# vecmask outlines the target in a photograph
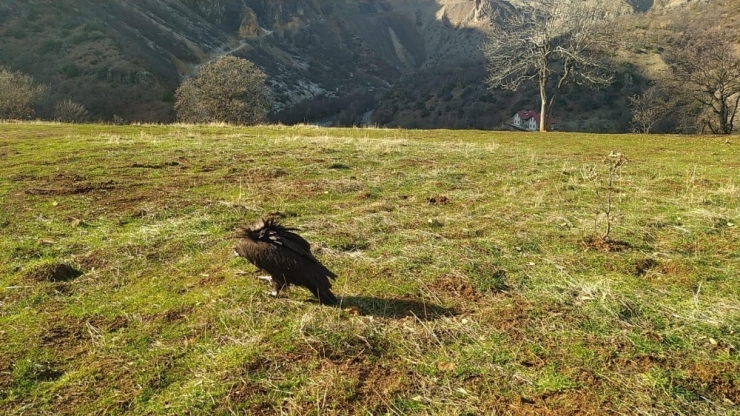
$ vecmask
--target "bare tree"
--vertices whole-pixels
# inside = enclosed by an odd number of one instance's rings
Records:
[[[628,98],[633,112],[632,123],[633,130],[641,133],[648,134],[656,123],[664,119],[669,112],[677,105],[677,101],[665,90],[657,86],[651,86],[641,95],[634,95]]]
[[[201,123],[218,121],[239,124],[251,125],[263,121],[270,107],[270,97],[265,83],[266,75],[250,61],[232,56],[226,56],[204,65],[195,77],[187,80],[177,89],[176,94],[175,109],[179,120],[194,123]]]
[[[547,131],[549,111],[555,98],[555,92],[549,92],[550,83],[554,83],[557,91],[570,83],[586,85],[595,88],[607,87],[613,80],[606,58],[614,46],[616,27],[607,23],[619,14],[619,9],[613,1],[601,0],[590,2],[563,0],[542,0],[528,5],[515,12],[500,13],[493,18],[494,22],[491,33],[483,51],[488,61],[488,72],[487,83],[491,88],[518,89],[521,84],[531,80],[537,82],[541,98],[540,131]]]
[[[35,82],[32,76],[16,71],[12,71],[4,67],[0,66],[0,119],[27,119],[33,116],[34,112],[33,105],[37,103],[44,95],[46,91],[46,87]]]
[[[674,39],[671,45],[664,54],[664,59],[670,68],[674,83],[681,88],[679,92],[683,94],[699,108],[697,120],[699,130],[703,131],[708,128],[713,134],[731,134],[734,128],[734,124],[740,102],[740,57],[733,42],[728,38],[726,33],[719,29],[702,27],[692,27]]]

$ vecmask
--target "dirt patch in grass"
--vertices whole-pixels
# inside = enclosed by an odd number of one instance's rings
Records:
[[[66,263],[49,262],[36,265],[31,267],[25,273],[25,278],[37,281],[60,282],[70,281],[82,275],[82,272],[71,265]]]
[[[170,162],[154,163],[153,164],[147,163],[140,163],[136,162],[131,165],[132,168],[158,169],[167,168],[165,167],[181,166],[180,162],[176,161],[168,161]],[[181,168],[185,168],[184,164]]]
[[[437,195],[430,197],[427,201],[431,204],[437,204],[444,205],[449,203],[450,201],[448,197],[443,195]]]
[[[237,176],[248,178],[250,181],[255,182],[262,180],[276,179],[290,175],[288,171],[282,168],[278,167],[264,167],[262,168],[256,168],[250,169],[244,172]]]
[[[623,345],[623,348],[620,348],[622,357],[613,360],[611,367],[613,367],[615,371],[644,373],[656,367],[660,367],[665,365],[665,358],[648,354],[643,354],[634,356],[632,355],[633,349],[628,345]]]
[[[670,261],[662,265],[661,269],[660,269],[662,273],[668,276],[681,276],[683,277],[693,275],[694,271],[693,267],[687,264],[681,262],[675,261]]]
[[[72,323],[55,325],[44,332],[40,338],[41,343],[46,346],[60,347],[69,346],[78,342],[84,337],[84,330],[81,322],[74,322]]]
[[[74,318],[64,317],[45,330],[39,337],[40,345],[46,348],[53,350],[58,360],[68,360],[73,357],[77,358],[86,354],[89,344],[90,338],[94,332],[90,332],[91,328],[87,326],[86,321]]]
[[[99,182],[89,182],[85,181],[79,182],[75,181],[67,182],[64,181],[54,182],[56,186],[27,188],[25,191],[26,194],[33,195],[56,196],[85,194],[96,191],[109,191],[114,189],[117,187],[117,183],[111,179],[107,181]]]
[[[543,395],[535,398],[524,397],[518,402],[509,403],[507,413],[520,415],[604,415],[604,408],[597,397],[592,393],[586,390],[575,390],[571,391]]]
[[[660,264],[658,261],[652,258],[642,258],[636,260],[633,265],[633,269],[632,272],[634,275],[639,277],[644,276],[651,270],[656,269]]]
[[[479,302],[478,305],[489,305],[479,309],[475,315],[477,320],[488,324],[508,340],[509,344],[518,348],[524,346],[527,351],[529,343],[536,342],[534,338],[546,340],[546,334],[539,334],[539,330],[534,332],[532,326],[545,314],[539,309],[545,307],[527,300],[516,293],[509,297],[492,298],[493,303]],[[527,353],[520,356],[518,360],[521,365],[532,368],[541,368],[545,362],[539,357]]]
[[[258,358],[244,363],[236,370],[235,375],[227,375],[228,379],[238,380],[231,386],[217,409],[221,413],[226,413],[226,409],[232,412],[236,408],[244,414],[257,415],[273,415],[280,412],[276,408],[280,406],[270,397],[274,387],[270,382],[273,374],[284,373],[289,373],[297,367],[314,359],[313,355],[309,353],[287,353],[283,355],[262,356]]]
[[[579,382],[579,387],[558,391],[550,391],[532,394],[507,392],[507,387],[491,390],[490,380],[480,377],[475,377],[466,381],[465,389],[476,394],[479,398],[475,411],[469,414],[494,415],[492,414],[521,415],[596,415],[611,414],[605,410],[610,405],[603,393],[604,386],[597,382],[592,384],[584,379],[593,379],[593,373],[591,375],[573,378]],[[509,382],[502,383],[515,384],[523,380],[514,379]]]
[[[368,199],[374,196],[373,195],[371,192],[370,192],[366,190],[360,190],[362,191],[358,191],[355,195],[355,199],[360,200]]]
[[[581,241],[581,245],[586,251],[591,250],[595,250],[607,252],[621,252],[626,251],[632,248],[631,244],[627,242],[618,240],[606,239],[599,236],[595,236],[591,235],[586,237]]]
[[[740,371],[740,365],[732,362],[691,362],[687,363],[649,355],[644,355],[617,361],[614,371],[624,372],[647,373],[657,367],[667,371],[675,372],[680,375],[672,381],[676,387],[693,392],[702,396],[712,397],[718,400],[728,400],[735,404],[740,403],[740,383],[738,375]]]
[[[217,274],[209,274],[208,277],[205,277],[199,280],[194,286],[201,287],[209,287],[218,286],[222,284],[225,280],[225,276]]]
[[[5,392],[7,392],[12,381],[12,368],[15,358],[10,356],[9,354],[0,354],[0,399],[3,399]]]
[[[437,278],[431,287],[434,292],[444,297],[453,297],[461,300],[475,302],[479,300],[481,296],[467,279],[462,276],[451,274],[447,274]]]
[[[354,395],[346,401],[348,407],[346,410],[350,413],[354,410],[351,406],[355,401],[360,400],[363,404],[371,409],[373,414],[383,414],[388,411],[387,406],[389,398],[407,389],[406,383],[407,375],[397,367],[385,366],[373,363],[351,361],[338,365],[338,370],[350,380],[356,380],[356,385],[354,389]]]
[[[160,321],[167,324],[170,324],[187,319],[194,309],[194,306],[188,305],[168,310],[160,313],[149,315],[144,316],[143,321]]]
[[[119,316],[112,318],[97,316],[86,319],[83,324],[92,326],[95,329],[104,331],[109,332],[114,332],[129,326],[129,319],[124,316]]]
[[[376,364],[370,365],[362,365],[349,367],[357,370],[358,378],[360,385],[360,391],[366,395],[371,393],[382,392],[387,393],[400,390],[402,385],[401,376],[402,375],[398,368],[388,367],[384,367]]]
[[[507,333],[512,330],[517,331],[524,328],[527,321],[535,315],[531,313],[535,307],[528,301],[517,295],[512,297],[510,301],[498,305],[494,308],[489,308],[485,309],[486,315],[491,315],[496,317],[497,328]]]
[[[273,404],[266,400],[271,392],[260,383],[254,380],[242,378],[242,380],[231,388],[226,395],[225,403],[222,403],[222,407],[230,409],[232,406],[244,410],[246,414],[262,416],[272,415],[279,413]],[[264,398],[261,400],[254,400],[257,398]]]
[[[320,379],[341,380],[341,391],[327,391],[329,398],[331,414],[357,414],[359,404],[372,414],[386,414],[395,397],[409,389],[410,375],[400,366],[385,365],[367,360],[359,356],[337,362],[328,358],[317,357],[313,354],[296,354],[290,353],[283,356],[263,357],[243,365],[238,375],[229,378],[235,381],[218,408],[237,410],[245,414],[268,415],[280,413],[279,408],[285,404],[280,397],[275,397],[274,381],[282,378],[281,374],[293,374],[309,368],[316,388],[320,388]],[[300,414],[311,414],[316,403],[299,400],[293,403],[293,411],[300,410]]]
[[[736,405],[740,404],[740,365],[736,363],[726,362],[722,363],[714,362],[706,363],[694,363],[685,369],[688,380],[697,384],[701,388],[711,392],[720,398],[728,400]]]

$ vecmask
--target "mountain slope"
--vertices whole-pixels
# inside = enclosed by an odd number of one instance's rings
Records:
[[[323,120],[347,125],[369,120],[380,124],[427,127],[495,127],[516,109],[535,105],[536,95],[525,89],[514,94],[488,91],[482,80],[486,70],[480,48],[492,9],[512,6],[504,0],[207,0],[110,0],[103,2],[88,0],[5,0],[0,3],[0,64],[31,74],[39,81],[50,85],[49,104],[68,97],[85,104],[94,119],[110,120],[115,116],[128,121],[171,121],[174,116],[172,109],[173,93],[183,78],[192,75],[200,65],[226,53],[249,58],[265,71],[277,102],[270,119],[287,123]],[[621,106],[623,101],[608,99],[634,92],[616,85],[610,91],[589,95],[589,99]],[[656,8],[652,0],[629,0],[635,11]],[[579,91],[571,91],[570,112],[589,107],[579,103]],[[630,88],[639,74],[628,71],[620,76]],[[39,109],[39,116],[50,117],[50,105]],[[624,115],[610,128],[624,129]],[[582,122],[574,128],[588,128]],[[371,119],[366,112],[376,110]]]
[[[146,1],[116,0],[101,2],[82,0],[58,1],[5,1],[0,4],[0,64],[29,73],[39,81],[50,85],[51,101],[70,97],[85,104],[95,118],[110,119],[115,113],[125,119],[151,121],[172,119],[171,95],[183,76],[190,75],[195,67],[230,50],[254,60],[270,75],[281,109],[305,99],[321,95],[335,98],[352,94],[354,90],[388,86],[402,72],[425,60],[423,47],[419,47],[419,37],[411,20],[403,15],[382,12],[387,5],[383,2],[360,3],[345,1],[306,2],[300,1],[218,1],[206,2],[163,0]]]
[[[72,98],[86,105],[93,116],[108,119],[115,114],[131,120],[157,121],[172,118],[171,104],[172,92],[179,84],[182,70],[202,59],[207,59],[208,53],[226,43],[228,39],[221,30],[207,23],[196,13],[178,2],[164,1],[131,2],[127,1],[110,1],[67,0],[63,1],[10,2],[5,4],[5,16],[2,26],[0,49],[0,63],[31,74],[39,81],[50,84],[52,99]]]

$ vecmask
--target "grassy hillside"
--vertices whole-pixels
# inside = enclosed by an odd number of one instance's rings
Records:
[[[740,401],[740,195],[740,139],[663,136],[552,134],[261,127],[121,126],[38,124],[0,124],[0,385],[0,413],[7,414],[301,414],[640,414],[737,414]],[[275,211],[311,241],[319,259],[339,275],[334,291],[343,299],[341,308],[319,306],[304,289],[294,288],[282,299],[272,299],[254,267],[232,256],[234,227]],[[629,158],[609,188],[605,155],[621,151]],[[610,195],[612,229],[610,241],[601,240]]]

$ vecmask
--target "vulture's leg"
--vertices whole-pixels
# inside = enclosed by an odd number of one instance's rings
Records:
[[[287,283],[278,281],[279,280],[272,279],[273,286],[274,290],[269,294],[277,298],[279,295],[280,291],[287,288]]]
[[[269,283],[272,283],[273,280],[271,276],[269,275],[264,275],[256,277],[260,280],[263,280]]]

